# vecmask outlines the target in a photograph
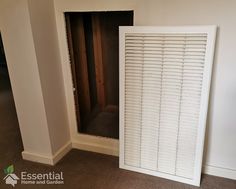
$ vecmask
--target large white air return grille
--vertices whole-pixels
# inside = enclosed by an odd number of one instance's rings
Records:
[[[201,165],[206,117],[213,52],[215,31],[215,27],[167,28],[143,27],[121,27],[120,32],[120,167],[127,169],[154,175],[188,183],[198,185],[200,181]]]

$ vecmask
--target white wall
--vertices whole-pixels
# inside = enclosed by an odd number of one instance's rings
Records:
[[[0,0],[0,30],[2,34],[4,46],[14,97],[24,147],[23,158],[34,161],[38,161],[42,163],[54,164],[69,150],[71,146],[65,100],[64,88],[61,68],[54,10],[53,1],[47,0]]]
[[[144,1],[140,0],[136,14],[136,24],[139,25],[219,25],[218,34],[214,65],[212,83],[209,107],[207,129],[205,151],[205,163],[207,171],[214,174],[216,171],[219,176],[224,175],[228,175],[228,177],[236,179],[236,116],[235,112],[236,102],[236,76],[235,72],[236,68],[236,55],[235,51],[236,47],[236,1],[230,0],[202,0],[198,1],[188,0],[154,0]]]
[[[209,108],[205,149],[204,172],[215,175],[236,179],[236,118],[234,109],[236,106],[236,86],[235,88],[236,76],[234,73],[236,69],[236,53],[234,53],[236,46],[236,1],[224,0],[201,0],[197,1],[191,0],[132,0],[125,1],[105,0],[92,0],[88,1],[78,0],[54,0],[59,36],[59,42],[61,54],[68,54],[64,39],[65,35],[62,14],[63,11],[88,11],[121,10],[134,10],[134,21],[135,25],[154,25],[158,26],[163,25],[217,25],[219,26],[213,74]],[[67,83],[67,98],[72,96],[71,89],[71,83]],[[70,124],[75,124],[73,112],[70,112]],[[68,56],[62,61],[62,66],[67,62]],[[69,106],[74,103],[69,100]],[[64,78],[66,83],[69,80]],[[68,112],[71,110],[68,107]]]
[[[29,12],[26,0],[20,0],[22,1],[14,0],[15,1],[2,0],[0,6],[0,30],[2,35],[3,41],[11,83],[13,91],[14,99],[24,147],[24,150],[30,153],[37,153],[43,156],[47,156],[52,153],[51,148],[50,140],[48,132],[46,115],[42,92],[35,51],[34,43],[32,35],[29,16]]]
[[[38,67],[40,75],[40,78],[44,100],[45,108],[47,116],[48,125],[52,147],[52,152],[54,153],[58,151],[62,146],[70,140],[68,125],[66,106],[64,89],[60,58],[58,41],[55,18],[54,7],[53,1],[49,0],[29,0],[29,6],[30,18],[35,48],[36,55],[38,63]]]

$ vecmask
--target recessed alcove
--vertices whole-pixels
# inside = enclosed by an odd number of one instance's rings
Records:
[[[119,137],[119,26],[129,26],[133,25],[133,11],[108,11],[104,12],[65,12],[67,37],[69,50],[73,82],[78,132],[91,135],[113,138],[118,139]]]

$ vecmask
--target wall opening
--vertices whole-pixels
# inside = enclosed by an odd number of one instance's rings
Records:
[[[69,48],[70,58],[74,89],[74,94],[78,127],[78,132],[93,135],[119,139],[119,26],[133,26],[133,11],[109,11],[107,12],[67,12],[65,13],[68,44]]]

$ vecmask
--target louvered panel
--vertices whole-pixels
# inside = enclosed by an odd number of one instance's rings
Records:
[[[162,71],[161,64],[161,62],[156,62],[156,66],[146,63],[144,57],[143,62],[143,72],[142,95],[142,122],[141,145],[141,163],[140,167],[152,170],[156,170],[157,166],[157,150],[159,150],[155,147],[158,145],[158,128],[156,123],[160,120],[159,119],[158,114],[160,110],[158,109],[161,108],[155,105],[159,104],[161,94],[160,93],[161,80],[159,79],[154,79],[153,77],[159,73],[159,75]],[[146,53],[145,52],[145,47],[142,49],[144,50],[142,54]]]
[[[128,62],[125,66],[125,75],[127,76],[125,81],[125,85],[127,86],[125,89],[126,100],[125,101],[126,106],[125,113],[125,130],[126,128],[125,137],[126,154],[124,160],[127,165],[135,166],[139,166],[140,164],[140,156],[141,142],[140,138],[141,132],[141,117],[140,119],[141,114],[142,90],[141,85],[142,87],[142,65],[137,66],[135,60],[133,64],[128,64]]]
[[[200,179],[201,164],[208,96],[214,45],[215,27],[172,28],[170,28],[122,27],[120,34],[120,138],[120,167],[127,169],[181,181],[190,184],[199,185]]]

